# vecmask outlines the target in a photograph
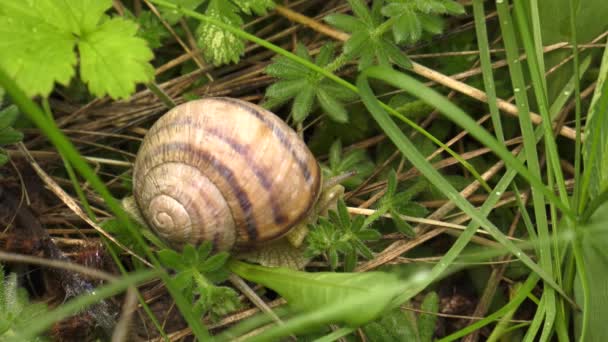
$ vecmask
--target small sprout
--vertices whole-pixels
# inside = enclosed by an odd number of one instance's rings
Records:
[[[195,313],[200,315],[209,314],[215,320],[237,309],[240,305],[237,294],[232,288],[214,285],[226,281],[230,272],[224,267],[230,255],[226,251],[212,255],[212,242],[205,242],[197,248],[191,245],[186,245],[181,254],[171,249],[163,249],[158,252],[158,256],[162,265],[175,271],[176,273],[173,280],[185,296],[194,302]]]
[[[318,224],[312,229],[307,238],[308,244],[306,255],[310,257],[314,257],[320,255],[325,255],[329,262],[331,270],[335,270],[339,262],[340,255],[344,256],[344,270],[348,272],[355,268],[359,255],[369,259],[373,258],[373,252],[365,245],[364,241],[374,241],[380,238],[381,234],[375,230],[367,228],[364,224],[365,220],[363,216],[355,216],[351,219],[345,204],[343,200],[339,200],[337,211],[329,211],[329,219],[321,217]]]

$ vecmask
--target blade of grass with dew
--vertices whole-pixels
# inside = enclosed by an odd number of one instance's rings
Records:
[[[518,308],[527,297],[529,293],[533,290],[540,278],[535,274],[531,274],[518,290],[516,295],[504,306],[486,317],[471,324],[466,327],[440,339],[436,342],[448,342],[456,340],[469,334],[481,328],[494,322],[509,312]]]
[[[524,144],[526,148],[526,162],[530,170],[535,176],[540,177],[541,169],[533,131],[533,125],[528,115],[529,107],[524,76],[521,63],[517,62],[519,54],[519,48],[508,1],[497,3],[497,11],[513,88],[516,105],[522,115],[518,116]],[[547,112],[547,103],[543,84],[539,81],[538,60],[532,45],[526,23],[522,23],[527,17],[520,5],[520,9],[516,16],[526,51],[529,55],[528,64],[531,70],[532,85],[543,119],[542,125],[544,129],[544,139],[546,146],[551,146],[552,141],[554,147],[553,133],[549,116]],[[549,244],[544,243],[549,241],[549,235],[548,220],[544,196],[534,184],[531,189],[533,205],[539,242],[539,264],[554,282],[552,251]],[[546,305],[545,318],[541,339],[551,333],[556,315],[556,299],[553,290],[548,288],[542,293],[546,300],[542,302]],[[557,157],[556,147],[553,154],[549,147],[549,173],[555,166],[554,162]],[[568,208],[569,202],[566,195],[566,200],[561,199],[562,203]],[[560,191],[562,198],[566,193]],[[557,167],[561,169],[557,158]]]
[[[488,41],[487,31],[485,21],[485,15],[484,11],[483,0],[474,0],[473,3],[474,18],[477,37],[477,41],[479,50],[482,73],[485,89],[487,96],[487,102],[489,107],[492,123],[498,140],[504,143],[504,137],[501,120],[501,116],[498,109],[495,85],[493,76],[493,72],[490,54],[490,49]]]
[[[142,270],[131,274],[97,288],[89,294],[79,296],[39,317],[35,320],[27,322],[24,326],[18,326],[15,330],[17,335],[10,341],[23,341],[32,339],[48,330],[54,323],[80,312],[83,308],[96,303],[101,300],[118,294],[130,287],[155,278],[159,277],[162,272],[157,270]]]
[[[162,270],[161,265],[145,242],[140,232],[132,226],[127,215],[122,209],[118,202],[110,193],[102,181],[81,156],[73,145],[53,122],[48,120],[42,110],[30,99],[26,95],[7,74],[4,70],[0,68],[0,84],[11,97],[13,101],[20,109],[48,138],[58,151],[62,153],[76,170],[87,180],[93,189],[99,193],[110,209],[127,229],[136,242],[141,246],[157,270]],[[163,271],[160,276],[174,299],[179,309],[197,337],[202,340],[209,335],[207,330],[193,313],[191,306],[182,295],[167,273]]]
[[[528,256],[518,248],[493,224],[460,195],[458,191],[444,178],[432,166],[419,152],[380,106],[368,83],[368,77],[378,79],[408,92],[439,109],[443,114],[465,129],[488,147],[495,147],[500,156],[510,167],[528,175],[544,189],[550,193],[538,179],[531,176],[521,163],[516,158],[488,133],[477,125],[470,117],[459,108],[433,90],[425,87],[419,82],[409,76],[386,67],[370,67],[361,73],[357,80],[357,84],[364,103],[378,124],[409,161],[435,186],[449,199],[474,220],[482,226],[499,242],[555,289],[566,298],[568,297],[554,280]],[[555,200],[560,201],[551,193]]]
[[[164,0],[149,0],[153,3],[178,11],[184,15],[219,27],[233,34],[242,39],[248,40],[300,64],[305,67],[316,72],[346,88],[358,94],[358,89],[353,85],[347,81],[337,76],[328,70],[277,46],[231,25],[222,22],[194,11],[186,9]],[[471,164],[465,160],[457,153],[440,141],[427,131],[400,113],[384,103],[380,105],[391,114],[407,124],[424,136],[442,148],[453,157],[470,172],[473,177],[480,182],[487,191],[491,191],[490,188]]]

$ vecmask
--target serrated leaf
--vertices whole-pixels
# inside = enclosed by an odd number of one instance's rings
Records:
[[[214,25],[203,22],[201,22],[196,31],[198,46],[202,49],[205,59],[216,66],[232,62],[237,63],[244,50],[244,44],[242,40],[232,33],[226,31]],[[233,26],[239,27],[243,22],[239,15],[236,14],[237,9],[229,2],[225,0],[211,0],[205,13],[208,16]]]
[[[258,15],[265,15],[269,9],[272,9],[276,6],[273,0],[233,0],[234,3],[239,7],[241,11],[247,14],[251,14],[254,13]]]
[[[76,55],[73,50],[76,38],[70,31],[46,21],[44,16],[39,12],[33,2],[17,0],[6,0],[0,10],[0,66],[16,81],[18,86],[25,91],[28,96],[33,96],[37,95],[48,96],[52,90],[55,82],[67,85],[74,74],[74,67],[76,63]],[[48,2],[40,0],[40,4]]]
[[[21,141],[23,138],[23,134],[20,132],[9,127],[2,130],[0,130],[0,146],[5,145],[12,144]]]
[[[137,29],[137,24],[119,17],[108,20],[85,38],[80,40],[78,44],[81,60],[80,70],[82,79],[87,83],[90,90],[96,96],[101,97],[107,94],[113,98],[127,98],[135,89],[135,83],[141,82],[146,83],[154,79],[154,70],[149,63],[153,56],[144,39],[135,36]]]
[[[348,115],[345,109],[340,102],[337,101],[321,87],[319,87],[316,92],[319,103],[329,117],[336,122],[345,123],[348,121]]]
[[[19,113],[18,109],[15,105],[11,105],[0,112],[0,130],[7,128],[13,124],[17,118]]]

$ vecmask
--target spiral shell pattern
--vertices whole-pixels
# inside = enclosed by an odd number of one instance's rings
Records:
[[[174,108],[160,118],[145,136],[135,161],[133,179],[135,200],[149,226],[162,238],[178,248],[188,243],[199,244],[203,241],[212,241],[216,250],[227,250],[233,247],[249,247],[281,237],[309,213],[318,197],[321,184],[319,167],[313,155],[293,130],[274,114],[256,105],[232,98],[206,98],[185,103]]]

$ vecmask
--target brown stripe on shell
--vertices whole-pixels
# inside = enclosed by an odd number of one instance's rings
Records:
[[[231,98],[223,97],[216,97],[215,100],[226,102],[233,104],[253,115],[267,126],[277,138],[284,147],[289,151],[299,167],[304,177],[309,185],[313,182],[312,175],[305,160],[298,156],[295,149],[288,138],[281,129],[277,129],[272,121],[267,119],[264,115],[254,108],[250,106],[247,102]]]
[[[281,210],[281,204],[272,191],[273,182],[267,175],[269,172],[259,165],[251,156],[252,155],[249,146],[241,144],[236,140],[231,138],[211,127],[205,127],[197,122],[191,117],[185,117],[176,119],[155,130],[151,136],[162,134],[166,130],[179,126],[186,126],[200,130],[224,143],[246,160],[250,170],[252,171],[263,188],[269,194],[271,209],[275,224],[280,225],[285,224],[288,219]],[[152,151],[152,155],[156,154],[157,151]]]
[[[200,160],[213,165],[213,167],[229,186],[236,198],[240,208],[241,212],[243,212],[247,236],[249,241],[256,241],[258,234],[257,225],[252,210],[252,204],[247,193],[243,189],[238,182],[233,171],[212,155],[206,151],[194,148],[191,144],[180,142],[171,142],[159,145],[158,148],[165,152],[178,151],[196,155]],[[157,157],[160,151],[149,151],[144,160],[144,165],[150,164],[150,159]],[[174,162],[179,163],[179,160],[165,160],[162,162]]]

